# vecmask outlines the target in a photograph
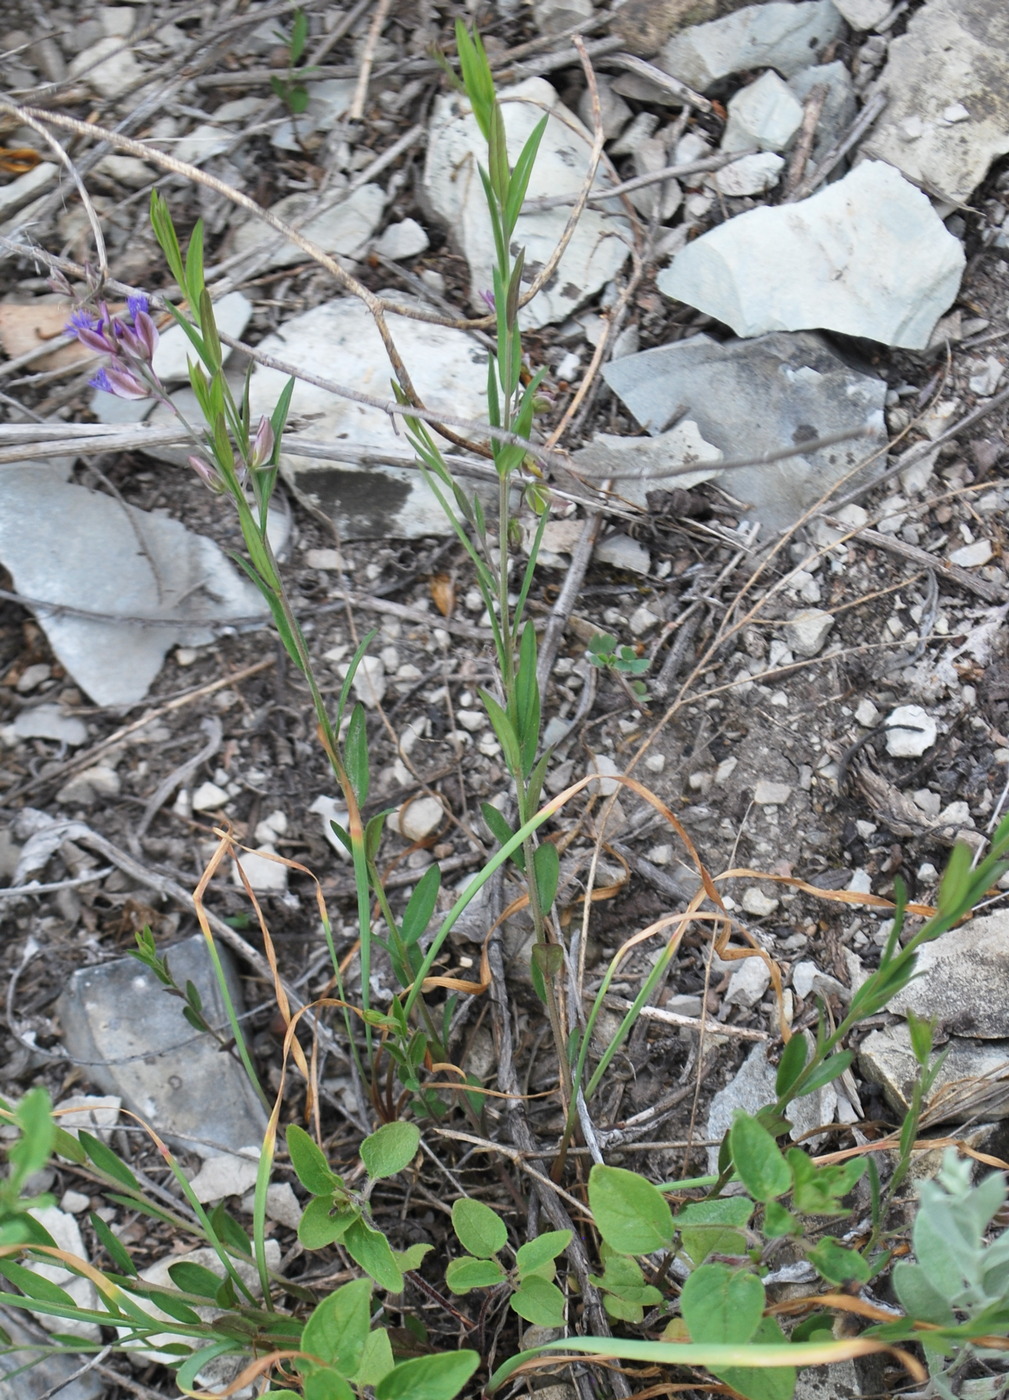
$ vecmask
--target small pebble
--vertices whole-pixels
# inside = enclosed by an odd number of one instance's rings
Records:
[[[428,796],[423,796],[403,805],[395,821],[402,836],[410,842],[422,841],[434,833],[444,820],[444,810],[438,799]]]
[[[793,652],[801,656],[812,657],[820,651],[835,622],[833,615],[820,609],[810,608],[796,613],[785,625],[784,631]]]
[[[777,898],[769,897],[757,886],[751,886],[744,891],[741,901],[741,905],[744,911],[756,917],[768,917],[779,908],[780,902]]]
[[[756,784],[754,790],[754,801],[757,805],[768,806],[780,805],[787,802],[792,792],[792,785],[785,783],[779,783],[766,780],[759,780]]]
[[[381,702],[385,694],[386,686],[385,664],[379,656],[366,655],[362,658],[354,677],[352,686],[355,697],[368,709],[376,708]]]
[[[27,694],[49,679],[52,673],[50,667],[45,663],[37,663],[27,667],[17,681],[16,688],[19,694]]]
[[[215,783],[208,781],[201,784],[192,794],[191,803],[192,811],[203,812],[217,810],[226,806],[229,800],[229,794]]]
[[[982,539],[953,551],[949,556],[950,563],[965,568],[977,567],[988,563],[993,556],[993,548],[991,542],[986,539]]]
[[[935,743],[937,736],[937,722],[923,709],[915,704],[896,707],[887,718],[886,749],[892,757],[920,757]]]

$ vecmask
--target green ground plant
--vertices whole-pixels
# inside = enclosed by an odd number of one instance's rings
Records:
[[[434,1289],[430,1242],[402,1250],[377,1226],[372,1204],[393,1177],[410,1177],[430,1129],[457,1110],[478,1119],[481,1085],[464,1077],[464,1095],[430,1085],[428,1067],[449,1058],[453,997],[438,1008],[426,996],[440,955],[461,914],[508,862],[524,877],[533,935],[530,973],[550,1026],[566,1123],[554,1171],[584,1197],[573,1228],[536,1229],[461,1193],[450,1208],[457,1252],[440,1271],[437,1296],[505,1303],[520,1319],[569,1334],[509,1359],[484,1381],[489,1393],[542,1362],[603,1357],[668,1368],[700,1368],[748,1400],[790,1400],[799,1368],[883,1351],[948,1400],[971,1363],[1000,1357],[1009,1337],[1009,1232],[989,1238],[1006,1189],[997,1173],[972,1187],[967,1166],[951,1154],[935,1183],[923,1183],[912,1232],[915,1262],[893,1261],[901,1231],[898,1194],[911,1165],[927,1095],[939,1070],[929,1024],[911,1022],[918,1079],[885,1183],[871,1156],[821,1162],[790,1138],[792,1104],[843,1075],[852,1063],[850,1035],[914,977],[919,947],[950,929],[1009,868],[1009,819],[976,867],[965,848],[955,848],[941,885],[937,913],[905,940],[902,901],[879,962],[835,1026],[822,1006],[813,1035],[792,1034],[780,1051],[775,1100],[754,1116],[737,1113],[710,1175],[662,1183],[600,1159],[581,1183],[564,1152],[645,1003],[665,975],[690,915],[669,915],[670,938],[618,1029],[601,1052],[592,1035],[622,954],[610,965],[584,1025],[567,1023],[560,993],[568,956],[556,907],[560,856],[542,829],[591,778],[543,803],[550,753],[543,747],[537,635],[527,608],[550,501],[528,455],[543,376],[526,371],[520,326],[525,262],[515,234],[546,118],[511,163],[502,111],[482,43],[459,24],[456,33],[461,82],[488,151],[481,173],[497,261],[490,293],[498,335],[485,386],[498,497],[495,519],[454,479],[432,430],[400,384],[393,384],[419,464],[470,562],[491,623],[497,682],[481,692],[510,780],[508,812],[483,810],[497,849],[443,913],[440,870],[433,864],[399,910],[380,876],[379,852],[388,812],[363,820],[371,779],[366,711],[350,702],[353,679],[370,639],[357,648],[333,710],[327,704],[270,543],[267,523],[294,381],[268,416],[252,423],[249,370],[242,393],[232,392],[204,274],[202,227],[196,224],[184,253],[166,202],[154,194],[150,219],[180,296],[165,306],[192,346],[190,380],[203,421],[193,427],[193,470],[236,510],[246,550],[238,562],[266,599],[281,643],[308,688],[320,739],[349,816],[333,829],[352,857],[360,947],[357,1002],[351,999],[327,922],[324,926],[348,1050],[389,1119],[361,1141],[358,1160],[338,1171],[313,1135],[294,1122],[285,1130],[286,1156],[306,1195],[298,1239],[307,1251],[339,1249],[362,1274],[320,1297],[271,1268],[264,1225],[284,1099],[283,1080],[272,1105],[262,1089],[222,978],[235,1050],[270,1110],[249,1230],[222,1207],[206,1211],[169,1148],[147,1128],[176,1182],[177,1205],[168,1205],[100,1136],[61,1129],[41,1088],[0,1109],[8,1134],[6,1176],[0,1184],[0,1269],[7,1307],[102,1328],[102,1341],[53,1332],[52,1349],[97,1350],[111,1336],[122,1352],[154,1347],[190,1396],[215,1362],[234,1361],[233,1387],[255,1381],[275,1400],[454,1400],[486,1359],[471,1348],[409,1356],[401,1331],[424,1343],[423,1329],[401,1298],[411,1277]],[[213,1253],[215,1268],[181,1258],[170,1270],[171,1286],[144,1281],[130,1252],[98,1211],[89,1220],[102,1262],[94,1265],[61,1250],[36,1216],[49,1199],[31,1195],[31,1179],[47,1164],[82,1173],[110,1204],[160,1223]],[[131,298],[125,314],[111,315],[97,297],[71,321],[77,339],[109,356],[96,384],[123,397],[169,399],[151,367],[158,334],[145,297]],[[586,1277],[619,1335],[581,1336],[565,1269],[581,1248],[596,1271]],[[881,1311],[857,1337],[835,1338],[833,1325],[860,1287],[882,1287],[890,1272],[902,1313]],[[799,1321],[775,1305],[765,1282],[782,1252],[809,1265],[814,1278]],[[178,987],[152,936],[143,934],[136,949],[196,1030],[211,1033],[194,987]],[[589,647],[594,664],[636,678],[644,668],[632,649],[601,635]],[[34,1266],[55,1262],[95,1288],[86,1306]],[[371,970],[380,951],[399,985],[387,1007],[372,1004]],[[294,1018],[285,1007],[285,1054],[308,1073]],[[869,1227],[858,1234],[840,1228],[861,1191]],[[290,46],[292,76],[305,45],[296,18]],[[526,560],[516,553],[528,514],[536,522]],[[378,1087],[391,1061],[401,1092],[384,1095]],[[283,98],[295,110],[290,74]]]

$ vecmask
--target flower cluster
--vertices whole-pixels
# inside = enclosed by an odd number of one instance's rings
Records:
[[[154,392],[161,393],[161,387],[152,367],[152,359],[159,340],[159,333],[149,313],[147,297],[140,295],[128,298],[126,314],[111,314],[104,302],[98,304],[95,315],[89,308],[82,307],[75,311],[66,327],[66,333],[91,350],[110,356],[110,361],[89,382],[93,387],[126,399],[146,399]]]

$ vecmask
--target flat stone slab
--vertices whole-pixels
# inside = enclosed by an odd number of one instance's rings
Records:
[[[423,184],[424,196],[436,217],[446,224],[470,266],[470,299],[479,314],[488,311],[483,293],[492,291],[495,260],[492,232],[478,167],[487,161],[486,145],[465,99],[455,95],[438,97],[433,106]],[[546,112],[549,116],[528,188],[527,202],[543,196],[578,195],[588,168],[592,136],[543,78],[531,78],[500,93],[510,161],[514,162],[532,131]],[[522,325],[531,328],[562,321],[617,274],[630,254],[630,224],[614,200],[612,210],[590,205],[584,210],[555,273],[536,298],[519,314]],[[513,247],[525,247],[525,284],[550,259],[565,229],[571,205],[520,214],[512,240]],[[606,190],[614,182],[600,169],[593,183],[593,191]]]
[[[888,162],[925,189],[953,203],[966,203],[994,160],[1009,151],[1009,9],[1004,0],[930,0],[909,19],[906,33],[892,41],[879,85],[888,97],[888,105],[863,144],[862,152]]]
[[[980,1042],[953,1037],[943,1049],[949,1050],[926,1104],[930,1117],[930,1126],[940,1122],[952,1123],[982,1120],[999,1120],[1009,1117],[1009,1040]],[[919,1070],[912,1051],[907,1026],[901,1023],[870,1034],[861,1045],[858,1064],[865,1078],[880,1085],[887,1100],[898,1113],[905,1113]]]
[[[947,231],[925,195],[889,164],[870,160],[808,199],[787,205],[759,207],[732,218],[688,244],[657,277],[659,290],[724,322],[739,336],[755,336],[774,331],[820,328],[910,349],[924,349],[937,322],[956,296],[966,262],[962,243]]]
[[[221,1049],[209,1034],[196,1032],[184,1018],[182,1000],[169,994],[150,970],[134,958],[127,957],[76,971],[58,1005],[66,1049],[94,1086],[107,1094],[113,1094],[171,1144],[207,1158],[226,1152],[258,1151],[266,1125],[266,1114],[238,1061]],[[166,951],[170,970],[180,987],[191,979],[201,995],[205,1017],[214,1026],[227,1027],[227,1014],[202,934],[197,934]],[[228,949],[218,947],[232,1000],[239,1015],[243,1006],[240,985]]]
[[[936,1018],[946,1029],[958,1035],[987,1039],[1009,1038],[1009,913],[1001,911],[971,920],[944,933],[939,939],[923,945],[918,954],[918,975],[890,1001],[889,1009],[905,1016],[910,1011],[921,1017]]]
[[[702,92],[723,77],[746,70],[773,69],[786,78],[815,61],[820,50],[842,33],[842,19],[830,0],[809,0],[805,3],[784,3],[773,0],[769,3],[750,5],[717,19],[682,30],[664,45],[654,61],[661,69]]]
[[[353,461],[313,458],[283,453],[282,474],[305,505],[337,525],[341,540],[407,538],[450,533],[445,515],[417,469],[360,465]],[[263,352],[385,402],[392,400],[390,363],[369,311],[355,298],[340,298],[319,306],[285,323],[282,333],[267,337],[259,347]],[[487,352],[462,330],[391,316],[387,324],[426,407],[476,421],[484,420]],[[401,456],[406,443],[385,411],[343,398],[299,379],[292,394],[291,419],[307,419],[298,433],[328,445],[341,442]],[[253,419],[272,410],[288,378],[275,370],[259,368],[252,379],[250,391]]]
[[[574,463],[579,474],[595,480],[613,478],[613,491],[622,498],[644,509],[648,508],[647,494],[652,491],[670,487],[685,489],[717,476],[717,465],[723,454],[704,439],[694,422],[682,421],[666,432],[647,438],[623,437],[611,434],[598,433],[589,445],[574,453]],[[674,476],[670,472],[698,463],[698,470]]]
[[[192,533],[174,519],[123,505],[110,496],[66,482],[51,464],[28,462],[3,470],[3,509],[0,513],[0,560],[11,571],[18,593],[49,604],[93,611],[97,617],[81,617],[38,609],[37,617],[61,663],[97,705],[132,705],[142,699],[161,668],[165,655],[177,645],[203,646],[214,638],[206,623],[268,616],[261,595],[236,569],[212,540]]]
[[[726,471],[718,479],[731,494],[753,508],[747,512],[772,531],[790,527],[813,503],[886,442],[883,414],[886,386],[882,379],[853,370],[817,335],[770,335],[756,340],[719,343],[704,334],[617,360],[604,367],[604,379],[643,427],[654,433],[672,407],[683,405],[706,443],[712,444],[727,459],[753,457],[837,433],[868,428],[869,436],[779,461]],[[886,464],[881,457],[870,470],[881,472]]]

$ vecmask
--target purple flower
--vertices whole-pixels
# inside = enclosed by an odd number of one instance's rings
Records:
[[[88,348],[99,353],[115,353],[117,349],[115,342],[102,328],[108,323],[100,317],[92,316],[86,308],[79,308],[71,317],[65,328],[65,334],[76,338]]]
[[[88,382],[91,386],[120,398],[131,400],[142,400],[150,397],[152,391],[130,369],[120,362],[113,362],[101,370]]]
[[[189,464],[211,490],[216,494],[221,494],[225,489],[225,483],[219,472],[202,458],[191,454],[187,459]]]
[[[147,315],[149,308],[148,299],[142,294],[127,298],[127,309],[131,320],[135,326],[138,315]]]
[[[481,289],[480,296],[492,312],[496,312],[496,302],[493,292],[486,289]]]

